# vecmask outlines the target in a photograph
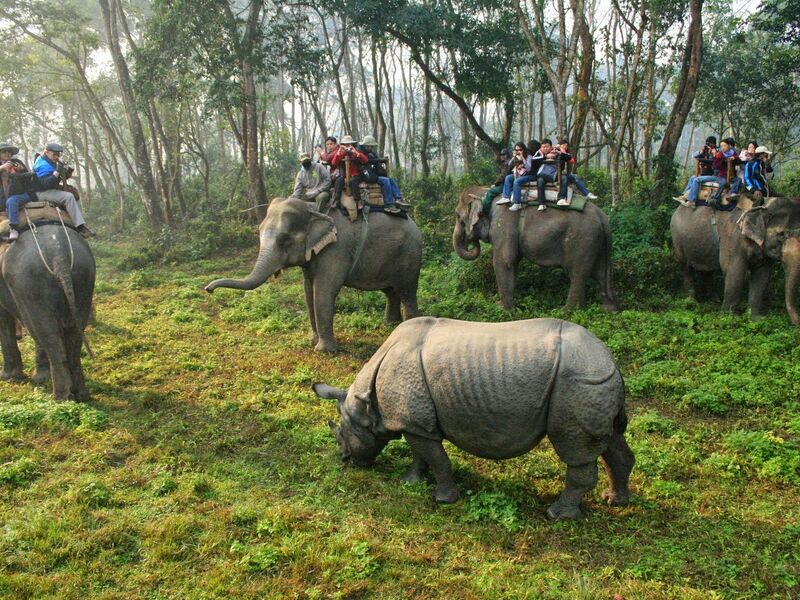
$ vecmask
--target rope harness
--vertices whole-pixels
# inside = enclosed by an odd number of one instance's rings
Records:
[[[367,211],[362,210],[361,213],[364,224],[359,235],[359,240],[354,253],[352,264],[347,276],[349,278],[354,271],[359,261],[365,245],[368,232],[368,224]]]
[[[37,238],[37,228],[33,221],[30,218],[27,208],[24,208],[25,215],[29,229],[30,229],[41,260],[48,272],[55,277],[56,275],[53,269],[48,264],[44,256],[40,245]],[[71,239],[66,230],[67,228],[63,220],[60,207],[56,206],[55,208],[59,218],[59,220],[68,242],[70,254],[70,270],[72,270],[74,263],[74,251]]]

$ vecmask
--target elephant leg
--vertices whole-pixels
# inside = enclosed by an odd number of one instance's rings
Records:
[[[751,313],[751,317],[755,319],[764,316],[764,301],[771,275],[772,268],[772,264],[765,264],[753,270],[751,273],[748,302]]]
[[[620,308],[616,297],[616,293],[613,287],[613,282],[610,276],[610,265],[607,265],[605,260],[598,260],[592,273],[591,277],[595,279],[598,283],[601,295],[601,301],[603,309],[610,312],[617,312]]]
[[[428,470],[428,466],[422,458],[414,452],[413,457],[412,464],[404,474],[403,476],[403,480],[408,483],[418,483],[424,481]]]
[[[84,402],[90,399],[89,393],[86,387],[84,375],[81,360],[81,355],[83,339],[82,331],[76,329],[66,335],[66,344],[68,365],[71,377],[71,396],[74,400]]]
[[[55,319],[43,319],[24,319],[30,326],[31,333],[36,341],[38,348],[43,348],[49,358],[53,397],[57,400],[66,400],[73,399],[72,390],[72,379],[66,344],[59,325]]]
[[[403,315],[403,319],[406,320],[419,316],[419,312],[417,302],[416,290],[415,288],[413,295],[411,295],[406,298],[401,298],[402,309]]]
[[[579,518],[584,515],[580,509],[580,503],[584,495],[595,487],[598,478],[596,461],[579,465],[567,465],[566,486],[557,500],[547,509],[547,515],[552,519],[564,519]]]
[[[383,291],[386,296],[386,303],[384,315],[384,321],[388,324],[398,324],[401,320],[401,312],[400,297],[396,290],[392,288],[385,288]]]
[[[441,441],[433,440],[408,433],[403,433],[404,437],[410,446],[416,463],[423,462],[430,466],[436,481],[435,500],[440,503],[452,503],[457,501],[459,497],[459,492],[453,479],[451,463],[444,449]]]
[[[726,270],[725,275],[724,293],[722,307],[720,310],[730,312],[738,311],[745,277],[745,266],[739,263],[735,263]]]
[[[586,303],[586,294],[587,274],[583,268],[579,267],[578,269],[570,270],[569,274],[570,280],[570,284],[565,309],[585,308]]]
[[[328,283],[324,285],[318,281],[314,281],[313,299],[315,320],[318,339],[315,349],[317,351],[334,353],[338,350],[338,346],[335,341],[333,333],[333,322],[335,310],[335,302],[342,283],[335,285]]]
[[[519,260],[515,257],[508,259],[501,258],[502,251],[496,247],[493,256],[493,264],[497,283],[500,302],[504,309],[509,310],[514,310],[514,294],[516,274],[516,266]]]
[[[0,346],[2,347],[3,361],[3,368],[0,378],[4,380],[20,381],[24,380],[23,366],[20,352],[18,346],[16,334],[16,320],[9,312],[0,307]]]
[[[32,379],[33,382],[38,385],[42,385],[51,380],[50,363],[49,357],[42,347],[37,342],[36,347],[36,363],[34,375]]]
[[[602,455],[604,466],[610,483],[609,488],[602,495],[603,499],[611,505],[617,506],[627,504],[630,496],[629,483],[629,477],[635,461],[634,456],[623,435],[615,433],[610,441],[608,449]]]
[[[682,264],[682,276],[684,292],[692,301],[697,302],[698,300],[692,268],[686,264]]]
[[[316,345],[318,343],[319,339],[317,332],[314,305],[314,298],[313,283],[310,275],[306,269],[303,269],[303,277],[305,301],[312,332],[312,337],[311,341],[312,345]]]

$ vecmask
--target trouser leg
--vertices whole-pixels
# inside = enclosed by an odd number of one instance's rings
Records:
[[[16,228],[19,224],[19,210],[21,206],[31,201],[31,197],[29,193],[24,193],[11,196],[7,199],[6,204],[9,222],[10,226]]]
[[[83,217],[80,207],[72,193],[62,190],[51,189],[43,192],[38,192],[37,195],[40,200],[54,202],[63,206],[69,215],[75,226],[79,227],[85,224],[85,220]]]

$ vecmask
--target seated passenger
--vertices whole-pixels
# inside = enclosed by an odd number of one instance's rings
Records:
[[[572,202],[568,199],[567,186],[571,183],[575,185],[582,196],[590,200],[596,200],[597,196],[589,192],[584,182],[576,175],[570,172],[571,168],[574,168],[575,159],[569,152],[569,145],[567,140],[559,139],[559,149],[561,153],[560,159],[564,165],[564,171],[562,174],[557,205],[562,206],[569,206]]]
[[[557,161],[561,153],[553,148],[552,142],[549,138],[545,138],[541,143],[540,150],[533,157],[534,168],[536,172],[538,210],[542,211],[546,209],[545,200],[545,187],[547,183],[553,183],[557,181],[558,173],[558,165]],[[541,166],[536,169],[536,164]]]
[[[384,212],[395,214],[402,212],[395,203],[402,203],[402,195],[396,181],[388,177],[388,173],[385,165],[387,159],[381,158],[377,155],[377,142],[373,136],[367,135],[362,142],[362,151],[366,155],[368,162],[362,172],[363,181],[367,183],[377,183],[380,185],[384,204]]]
[[[333,157],[339,147],[336,137],[328,136],[324,140],[325,148],[319,145],[315,149],[319,159],[319,161],[327,165],[330,171],[331,179],[333,182],[338,175],[338,170],[331,167]]]
[[[511,166],[511,172],[505,177],[502,198],[496,203],[500,205],[512,203],[512,190],[513,192],[513,204],[510,208],[511,211],[518,211],[522,209],[521,186],[533,180],[533,156],[529,154],[527,148],[524,143],[520,141],[515,144]]]
[[[317,211],[323,212],[327,209],[330,198],[331,177],[328,168],[321,163],[312,163],[311,156],[307,153],[302,153],[299,157],[301,163],[301,167],[295,179],[295,184],[292,196],[308,201],[315,202]]]
[[[367,156],[355,148],[356,142],[351,136],[347,135],[343,139],[331,158],[331,167],[338,170],[338,174],[335,180],[334,189],[333,206],[337,205],[340,199],[345,182],[349,180],[350,189],[353,197],[357,203],[361,203],[359,185],[362,180],[361,171],[368,162]]]
[[[682,195],[674,199],[685,205],[694,207],[698,198],[701,185],[704,183],[709,183],[714,182],[718,183],[718,190],[711,203],[718,201],[727,182],[727,159],[736,155],[732,138],[727,138],[720,143],[720,148],[715,151],[714,157],[712,162],[713,174],[709,175],[694,176],[690,178]]]
[[[736,168],[736,178],[732,181],[730,186],[729,197],[737,195],[744,181],[744,170],[747,163],[755,157],[755,150],[758,146],[757,141],[751,141],[748,145],[746,149],[742,150],[738,158],[738,162]]]
[[[43,152],[35,161],[33,169],[37,176],[39,189],[35,192],[39,200],[52,202],[64,206],[78,232],[86,239],[95,235],[86,225],[80,207],[72,193],[58,188],[62,181],[66,182],[71,174],[71,169],[66,168],[59,160],[63,152],[62,145],[55,143],[48,143]],[[9,222],[14,223],[11,217],[11,211],[9,208]]]
[[[744,184],[748,192],[753,196],[755,206],[763,205],[764,198],[769,197],[769,187],[766,174],[773,171],[769,163],[772,153],[764,146],[759,146],[754,151],[755,156],[745,165],[744,174]]]
[[[702,149],[693,155],[693,157],[697,162],[697,176],[713,175],[713,160],[717,150],[717,141],[715,136],[708,136]]]
[[[508,150],[502,147],[499,154],[499,158],[496,162],[499,171],[499,175],[485,195],[482,204],[482,213],[490,216],[491,203],[492,199],[497,195],[502,193],[506,176],[510,174],[512,168]]]

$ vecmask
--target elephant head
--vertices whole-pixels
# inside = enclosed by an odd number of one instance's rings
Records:
[[[276,199],[271,202],[266,215],[259,228],[260,250],[252,271],[243,279],[218,279],[208,284],[204,289],[210,292],[219,287],[251,290],[261,285],[272,275],[285,268],[305,264],[329,244],[336,240],[336,230],[333,220],[328,216],[316,211],[305,201],[295,198]]]
[[[318,397],[336,400],[341,423],[337,425],[332,421],[327,422],[333,432],[339,446],[342,461],[361,467],[369,467],[391,439],[398,436],[387,431],[383,426],[380,415],[373,405],[369,392],[355,392],[351,386],[350,391],[315,382],[313,388]]]
[[[797,291],[800,284],[800,200],[778,197],[770,198],[764,207],[751,209],[743,213],[738,222],[742,235],[756,245],[766,257],[783,263],[786,277],[785,288],[785,300],[787,311],[793,324],[800,325],[800,317],[797,304]]]
[[[474,260],[480,255],[480,240],[488,241],[487,233],[482,226],[481,221],[489,221],[482,214],[482,197],[484,193],[483,187],[471,186],[461,192],[456,208],[455,226],[452,240],[454,249],[461,258],[467,260]]]

